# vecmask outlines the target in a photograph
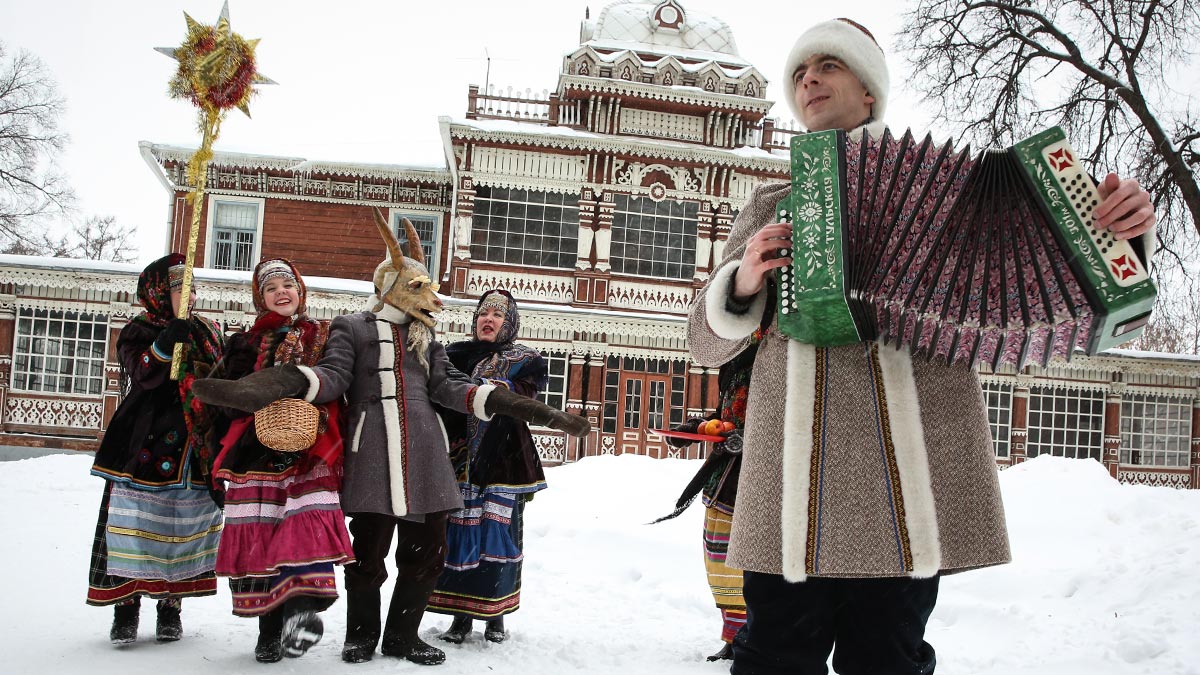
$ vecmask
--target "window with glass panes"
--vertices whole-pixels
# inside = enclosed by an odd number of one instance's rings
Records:
[[[1012,396],[1013,388],[1011,384],[991,382],[983,382],[983,389],[994,450],[997,457],[1004,458],[1009,457],[1011,420]]]
[[[478,186],[474,202],[471,253],[473,259],[543,268],[573,269],[576,264],[579,216],[578,195],[541,191]]]
[[[1029,399],[1028,420],[1027,455],[1031,458],[1043,454],[1071,458],[1084,458],[1101,459],[1103,448],[1103,439],[1105,395],[1103,391],[1069,389],[1064,387],[1031,386]]]
[[[616,433],[618,418],[625,429],[662,429],[683,423],[685,409],[686,365],[684,361],[609,356],[606,361],[605,396],[602,417],[602,430],[607,433]]]
[[[440,217],[433,214],[411,213],[393,213],[392,218],[393,229],[403,250],[407,253],[408,240],[407,233],[400,218],[405,218],[409,220],[416,231],[425,257],[426,265],[432,276],[436,277],[437,273],[436,266],[437,259],[436,252]]]
[[[215,199],[212,203],[213,210],[211,253],[210,266],[215,269],[242,270],[250,271],[255,264],[255,246],[258,233],[258,214],[259,204],[255,202],[233,201]]]
[[[565,353],[553,352],[541,352],[548,366],[548,382],[544,391],[539,395],[539,399],[548,406],[561,410],[565,410],[566,394],[566,387],[568,367],[568,358]]]
[[[1192,405],[1191,400],[1139,394],[1127,394],[1121,405],[1121,418],[1120,422],[1121,442],[1120,462],[1127,465],[1165,467],[1189,467],[1189,450],[1191,434]]]
[[[697,232],[698,203],[667,200],[656,202],[652,198],[619,194],[615,197],[610,254],[610,264],[613,272],[634,275],[678,279],[691,279],[695,270],[695,243]]]
[[[13,389],[23,391],[97,395],[103,393],[108,327],[108,316],[99,314],[41,309],[19,308],[14,341],[12,383]]]

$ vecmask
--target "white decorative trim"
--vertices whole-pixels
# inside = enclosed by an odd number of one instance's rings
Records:
[[[606,94],[629,95],[644,99],[690,104],[703,108],[744,111],[766,116],[774,102],[759,98],[705,91],[699,87],[667,86],[657,84],[562,73],[559,77],[558,93],[565,99],[568,91],[573,90]],[[721,72],[722,79],[729,77],[734,80],[741,74],[734,76]]]
[[[1192,486],[1189,473],[1142,471],[1129,470],[1122,468],[1118,472],[1118,478],[1120,483],[1180,489],[1187,489]]]
[[[516,299],[556,303],[569,303],[573,302],[574,278],[567,276],[553,276],[545,274],[531,274],[527,272],[509,272],[487,269],[470,269],[466,284],[466,292],[477,296],[489,289],[502,288],[507,289]]]
[[[443,167],[424,167],[397,165],[335,162],[289,157],[218,151],[214,154],[209,166],[257,171],[263,170],[309,174],[317,173],[365,178],[391,179],[405,182],[450,183],[450,172]],[[187,164],[197,148],[148,143],[144,142],[140,146],[148,149],[160,164],[171,162]]]
[[[672,177],[676,187],[672,189],[664,189],[662,194],[656,201],[673,194],[699,193],[706,169],[697,169],[699,176],[693,176],[691,171],[686,167],[671,167],[658,163],[627,162],[619,159],[614,162],[615,183],[619,186],[626,187],[641,188],[644,177],[652,171],[660,171]],[[647,186],[647,194],[653,195]]]
[[[808,509],[811,487],[810,466],[813,460],[812,434],[816,363],[814,346],[789,339],[787,346],[787,385],[785,395],[785,414],[783,434],[782,463],[783,494],[781,507],[782,553],[782,574],[788,582],[801,582],[807,578],[806,561],[807,537],[809,528]]]
[[[911,359],[906,352],[892,347],[880,345],[878,352],[883,390],[888,391],[887,402],[890,428],[900,485],[892,488],[894,494],[900,494],[904,501],[906,522],[913,565],[912,577],[928,578],[938,573],[941,565],[941,553],[938,524],[928,458],[924,441],[920,410]]]
[[[405,463],[407,439],[399,422],[401,413],[397,397],[397,387],[395,370],[397,353],[395,347],[391,323],[377,320],[374,324],[379,340],[379,359],[378,363],[380,388],[379,394],[387,448],[391,504],[395,516],[404,516],[408,514],[405,480],[407,469]]]
[[[5,400],[4,423],[16,425],[54,427],[99,431],[103,413],[103,400],[98,400],[28,397],[10,391]]]
[[[609,283],[608,303],[610,307],[669,312],[686,313],[694,295],[691,288],[624,281],[614,278]]]
[[[467,120],[450,120],[447,127],[452,139],[467,142],[471,141],[500,144],[524,145],[572,150],[592,151],[606,154],[642,156],[692,164],[696,163],[736,167],[776,175],[782,178],[789,172],[790,158],[774,155],[763,150],[745,147],[727,150],[675,141],[647,139],[641,142],[635,137],[624,137],[575,131],[569,128],[536,126],[527,130],[514,122],[505,123],[503,130],[489,128],[487,121]],[[558,134],[551,130],[562,130]]]
[[[566,440],[564,434],[552,432],[545,433],[535,432],[532,437],[539,456],[544,463],[555,463],[560,464],[566,462]]]

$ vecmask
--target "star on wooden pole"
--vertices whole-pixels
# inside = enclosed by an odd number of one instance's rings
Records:
[[[169,84],[171,98],[186,99],[199,108],[199,125],[202,136],[201,145],[189,160],[187,172],[188,181],[195,189],[188,196],[192,210],[181,296],[185,301],[179,303],[178,318],[188,318],[194,262],[206,183],[207,167],[213,156],[212,146],[219,135],[221,122],[229,109],[237,108],[249,117],[249,100],[255,93],[255,85],[276,83],[257,72],[255,54],[258,39],[247,40],[231,30],[227,1],[214,25],[201,24],[185,13],[187,34],[182,44],[175,48],[155,48],[159,52],[172,57],[178,62],[178,67]],[[184,375],[183,343],[178,343],[173,354],[171,377],[177,381]]]

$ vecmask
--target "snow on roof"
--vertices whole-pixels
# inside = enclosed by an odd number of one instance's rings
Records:
[[[598,55],[606,61],[612,61],[625,52],[658,54],[698,62],[692,65],[680,64],[685,71],[696,71],[714,62],[728,70],[736,71],[739,75],[747,68],[754,66],[740,57],[725,53],[717,52],[618,40],[593,40],[583,44],[597,50],[613,50],[612,54]]]
[[[277,156],[262,154],[215,151],[212,164],[218,166],[260,170],[273,170],[307,174],[321,173],[321,174],[445,182],[449,180],[449,171],[445,164],[420,165],[314,160],[298,157]],[[154,143],[147,141],[140,141],[139,146],[150,151],[160,161],[187,162],[197,148]]]
[[[1153,360],[1179,361],[1200,363],[1200,355],[1194,354],[1182,354],[1125,349],[1110,349],[1100,352],[1100,355],[1107,356],[1116,356],[1136,359]]]
[[[655,10],[661,2],[657,0],[619,0],[603,8],[593,24],[590,35],[584,34],[589,40],[631,43],[641,45],[640,50],[665,53],[669,50],[680,50],[715,53],[725,60],[735,57],[739,63],[746,63],[740,59],[732,31],[728,25],[720,19],[684,8],[682,22],[677,30],[661,28],[654,17]]]

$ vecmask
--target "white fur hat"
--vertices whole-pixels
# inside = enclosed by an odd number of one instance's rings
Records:
[[[802,34],[795,43],[786,61],[783,80],[788,104],[797,120],[801,119],[795,103],[795,92],[793,74],[802,63],[817,54],[826,54],[842,60],[860,80],[875,101],[872,107],[872,117],[882,122],[886,110],[889,87],[889,75],[885,57],[881,48],[867,29],[856,22],[844,18],[840,18],[817,24]]]

